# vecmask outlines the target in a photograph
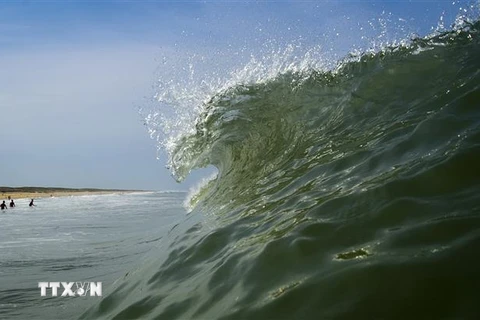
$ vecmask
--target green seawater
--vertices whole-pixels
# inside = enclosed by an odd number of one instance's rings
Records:
[[[207,101],[195,125],[196,131],[180,138],[170,160],[172,171],[180,181],[193,169],[213,165],[219,174],[194,197],[194,208],[183,221],[170,230],[154,257],[111,287],[108,295],[85,312],[82,319],[418,319],[479,319],[480,257],[480,26],[478,22],[463,28],[412,41],[409,45],[388,48],[341,61],[336,69],[328,71],[314,70],[281,73],[269,80],[252,84],[239,84],[217,93]]]

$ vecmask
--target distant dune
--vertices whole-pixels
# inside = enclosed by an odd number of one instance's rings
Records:
[[[88,188],[70,188],[48,187],[5,187],[1,186],[0,189],[1,198],[6,200],[9,199],[14,199],[31,198],[31,199],[47,197],[76,196],[74,195],[100,194],[120,193],[129,192],[140,192],[145,190],[108,189]]]

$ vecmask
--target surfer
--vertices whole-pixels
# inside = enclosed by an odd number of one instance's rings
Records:
[[[15,207],[15,204],[13,199],[12,198],[10,203],[11,204],[9,204],[11,208]]]
[[[7,209],[7,204],[6,206],[5,202],[4,200],[2,204],[0,204],[0,209],[2,210]]]
[[[29,204],[30,207],[35,206],[33,202],[34,202],[34,199],[31,199],[31,202]]]

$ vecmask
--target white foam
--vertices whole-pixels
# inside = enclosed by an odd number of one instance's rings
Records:
[[[187,211],[189,213],[194,209],[197,202],[195,198],[199,197],[202,191],[209,183],[217,178],[218,174],[218,172],[214,172],[208,176],[204,178],[195,185],[190,188],[183,204],[184,207]]]

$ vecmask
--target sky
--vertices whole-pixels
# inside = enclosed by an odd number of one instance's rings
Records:
[[[193,90],[196,84],[187,79],[192,74],[184,70],[186,65],[195,70],[195,81],[199,82],[214,75],[226,80],[230,68],[240,68],[254,55],[261,55],[272,49],[281,49],[292,43],[305,48],[321,46],[329,59],[338,59],[354,49],[365,48],[379,42],[399,40],[412,34],[426,35],[444,21],[446,28],[467,4],[456,1],[155,1],[0,1],[0,186],[42,186],[111,188],[157,190],[187,190],[208,172],[195,172],[181,184],[175,182],[166,166],[167,156],[156,139],[151,139],[144,121],[144,115],[163,107],[156,104],[154,96],[164,89],[158,83],[169,83],[174,89]]]

